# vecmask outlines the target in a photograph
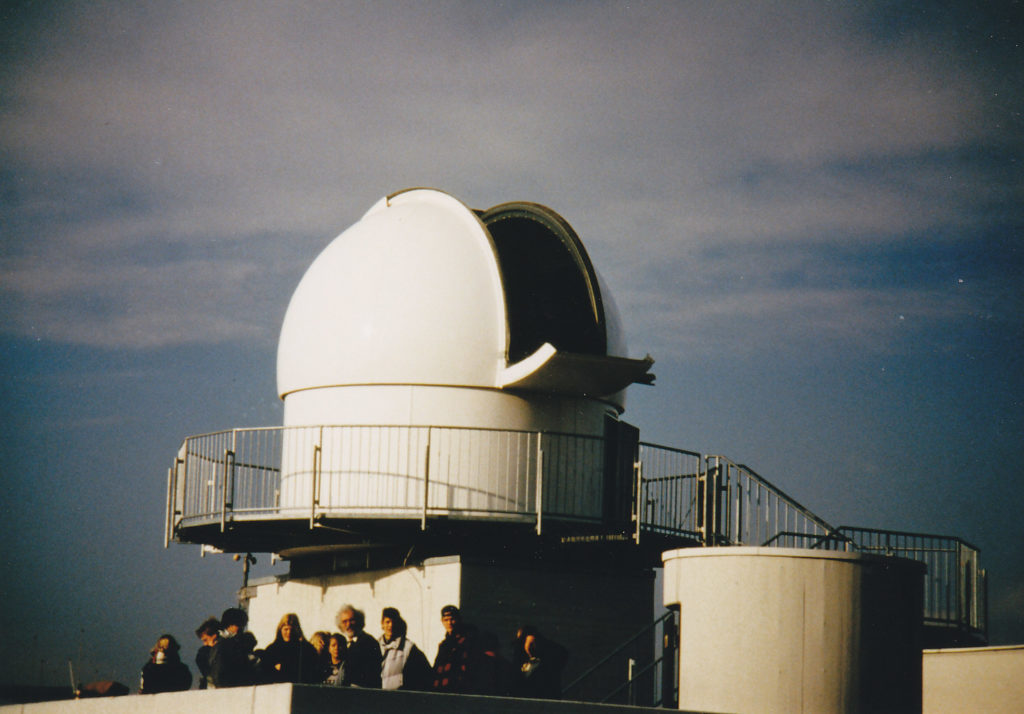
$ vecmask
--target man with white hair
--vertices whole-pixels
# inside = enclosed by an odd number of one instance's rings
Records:
[[[365,614],[351,605],[345,605],[338,612],[336,622],[340,632],[345,638],[344,651],[340,653],[342,658],[341,675],[337,679],[337,685],[370,688],[381,688],[382,654],[377,640],[364,632]]]

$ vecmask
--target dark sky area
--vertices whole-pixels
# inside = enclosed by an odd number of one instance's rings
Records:
[[[653,355],[658,385],[632,388],[625,418],[640,426],[643,440],[729,457],[752,468],[831,523],[955,535],[981,548],[988,574],[991,642],[1024,642],[1024,246],[1024,49],[1024,10],[1019,3],[883,2],[429,2],[320,3],[26,2],[0,3],[0,480],[0,681],[62,684],[71,657],[80,679],[116,678],[136,687],[138,671],[160,632],[175,633],[191,662],[196,624],[233,603],[242,568],[225,555],[200,556],[198,546],[163,545],[166,473],[184,436],[227,428],[281,424],[275,376],[277,336],[292,290],[319,251],[382,196],[409,186],[437,186],[478,209],[513,200],[543,202],[571,222],[615,296],[634,356]],[[258,574],[282,570],[261,553]]]

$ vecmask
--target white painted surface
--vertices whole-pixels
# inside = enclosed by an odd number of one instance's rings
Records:
[[[425,189],[403,192],[389,201],[383,198],[363,218],[328,245],[306,272],[292,298],[283,323],[278,352],[278,391],[282,397],[299,390],[337,385],[391,383],[495,386],[498,373],[505,366],[506,338],[504,299],[495,252],[486,230],[474,213],[454,198],[439,191]]]
[[[674,550],[664,554],[664,602],[680,607],[680,708],[717,712],[872,712],[881,700],[889,711],[916,711],[920,706],[921,681],[919,647],[921,567],[910,561],[853,554],[784,549],[743,547]]]
[[[0,706],[0,714],[139,714],[155,712],[162,714],[195,714],[202,712],[213,714],[322,714],[326,712],[350,714],[452,714],[456,712],[464,714],[628,714],[664,712],[656,709],[570,702],[559,702],[491,697],[303,685],[279,684],[221,690],[212,690],[153,695],[138,695],[101,699]]]
[[[280,502],[283,512],[302,517],[311,511],[315,469],[320,473],[317,491],[318,512],[335,516],[370,518],[400,517],[419,518],[426,507],[431,517],[439,515],[533,519],[540,505],[548,515],[600,522],[603,506],[604,440],[586,436],[549,433],[395,426],[387,427],[321,427],[286,429],[282,446],[282,472]]]
[[[404,384],[400,385],[355,385],[344,387],[329,387],[296,393],[286,399],[284,405],[284,426],[316,425],[375,424],[414,426],[435,424],[444,426],[563,431],[568,433],[601,434],[604,413],[615,413],[607,404],[589,399],[506,392],[490,389]]]
[[[508,646],[517,625],[531,623],[571,652],[562,682],[566,684],[653,621],[653,573],[642,569],[628,572],[536,568],[468,562],[456,557],[431,559],[418,566],[301,579],[255,585],[256,596],[249,602],[250,627],[261,647],[270,643],[282,614],[296,612],[307,636],[318,630],[336,631],[335,614],[344,604],[351,603],[366,613],[368,633],[380,635],[380,611],[387,606],[397,607],[408,624],[410,637],[432,662],[444,633],[440,620],[440,609],[450,603],[462,608],[466,621],[496,636],[506,658],[511,655]],[[625,662],[616,662],[610,676],[619,679],[625,670]],[[649,658],[653,637],[644,644]]]
[[[149,695],[129,695],[117,697],[70,700],[0,707],[1,714],[151,714],[156,711],[165,714],[194,714],[199,711],[221,714],[287,714],[292,711],[292,684],[279,684],[254,687],[243,687],[224,689],[197,690]]]
[[[345,604],[352,604],[365,613],[368,631],[376,636],[380,634],[379,624],[381,611],[387,606],[398,607],[409,626],[408,636],[431,658],[437,643],[444,636],[440,621],[440,609],[447,604],[460,605],[461,565],[456,558],[446,562],[439,559],[420,567],[401,568],[290,580],[282,583],[262,584],[255,587],[256,597],[249,602],[250,628],[262,647],[272,642],[280,618],[286,613],[295,612],[307,636],[317,631],[337,632],[336,614]]]
[[[502,391],[507,372],[508,324],[501,274],[492,238],[475,213],[453,197],[433,189],[413,189],[379,201],[362,219],[335,239],[313,262],[293,295],[284,320],[278,350],[278,390],[284,400],[285,427],[320,425],[444,426],[603,435],[605,414],[622,410],[622,392],[601,401],[599,395],[570,393]],[[415,516],[426,506],[436,515],[482,518],[534,512],[537,500],[535,454],[507,451],[508,436],[496,434],[460,438],[456,450],[445,452],[442,444],[429,458],[444,468],[430,470],[429,503],[424,503],[427,464],[426,441],[415,431],[370,435],[355,446],[338,434],[312,442],[308,433],[288,433],[283,445],[279,504],[284,515],[300,516],[312,511],[315,458],[320,463],[319,507],[332,515],[369,518]],[[593,521],[601,519],[602,463],[585,456],[543,488],[545,510]],[[618,314],[606,287],[604,294],[609,352],[625,351]],[[459,472],[449,466],[456,461],[464,466]]]
[[[923,714],[972,714],[976,713],[999,714],[1015,714],[1024,711],[1024,644],[1015,646],[934,650],[925,650],[923,656]]]
[[[509,338],[504,286],[492,236],[473,211],[448,194],[432,189],[412,189],[379,201],[357,222],[329,244],[308,269],[292,297],[284,319],[278,349],[278,393],[284,398],[300,390],[360,384],[418,384],[488,387],[502,386],[501,372],[506,369]],[[607,285],[595,270],[602,299],[601,319],[606,339],[606,356],[628,357],[619,313]],[[621,406],[619,394],[611,397]]]

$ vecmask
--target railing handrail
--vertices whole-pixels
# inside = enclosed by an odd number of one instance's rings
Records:
[[[980,552],[980,548],[958,536],[943,534],[937,534],[873,528],[866,527],[842,525],[837,528],[838,531],[854,531],[862,533],[868,533],[901,537],[926,538],[952,541],[971,549]]]
[[[675,447],[667,446],[650,442],[639,441],[638,445],[642,447],[647,447],[694,457],[703,458],[704,455],[700,453]]]
[[[790,506],[794,508],[810,520],[816,523],[822,527],[828,532],[833,532],[838,530],[823,519],[815,514],[791,496],[749,467],[744,464],[737,464],[727,457],[718,454],[705,456],[705,461],[712,459],[718,459],[736,468],[744,471],[761,483],[771,489],[779,496],[788,502]]]
[[[606,436],[600,434],[591,434],[543,429],[513,429],[497,427],[427,424],[321,424],[280,425],[263,427],[241,427],[194,434],[186,437],[183,443],[202,438],[208,438],[236,433],[263,432],[310,429],[354,429],[441,430],[505,433],[563,436],[604,441]],[[656,447],[671,451],[697,456],[700,454],[670,447]]]
[[[844,543],[853,546],[856,550],[860,547],[851,539],[836,530],[821,534],[800,533],[795,531],[780,531],[762,544],[762,547],[770,547],[773,542],[785,537],[804,538],[816,539],[816,543],[811,545],[806,549],[815,550],[821,544],[834,540],[840,543]]]
[[[562,688],[563,695],[579,684],[600,668],[622,653],[626,649],[643,636],[651,631],[670,617],[674,618],[676,612],[669,610],[664,614],[626,640],[613,650],[607,655],[582,673],[570,683]]]

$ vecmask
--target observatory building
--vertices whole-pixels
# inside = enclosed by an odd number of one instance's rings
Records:
[[[306,630],[334,630],[334,614],[347,602],[364,609],[372,624],[385,606],[398,607],[409,624],[409,636],[430,654],[441,636],[440,608],[455,603],[468,621],[505,642],[520,624],[531,623],[571,652],[564,679],[566,698],[671,704],[709,710],[742,709],[743,703],[714,697],[720,677],[694,686],[711,647],[740,656],[750,635],[770,622],[789,621],[785,651],[810,653],[790,677],[748,685],[802,687],[829,711],[851,711],[872,703],[874,670],[861,664],[885,652],[887,667],[906,675],[890,681],[901,711],[920,707],[920,646],[977,644],[985,639],[984,580],[976,549],[958,538],[832,527],[748,468],[723,457],[641,442],[638,429],[623,421],[628,386],[653,383],[652,358],[630,358],[612,296],[570,224],[546,206],[518,201],[475,211],[441,190],[417,188],[384,197],[324,249],[303,276],[288,306],[279,341],[277,382],[284,409],[282,427],[234,429],[186,438],[169,472],[166,539],[235,553],[270,552],[289,561],[289,575],[249,584],[243,591],[254,633],[265,643],[282,613],[297,612]],[[666,614],[655,619],[655,576],[664,556]],[[744,611],[749,627],[737,635],[734,615],[712,607],[722,597]],[[794,592],[832,603],[814,618]],[[809,664],[818,655],[850,676]],[[865,623],[890,623],[868,634]],[[794,700],[779,696],[781,711]],[[677,650],[689,658],[677,667]]]

